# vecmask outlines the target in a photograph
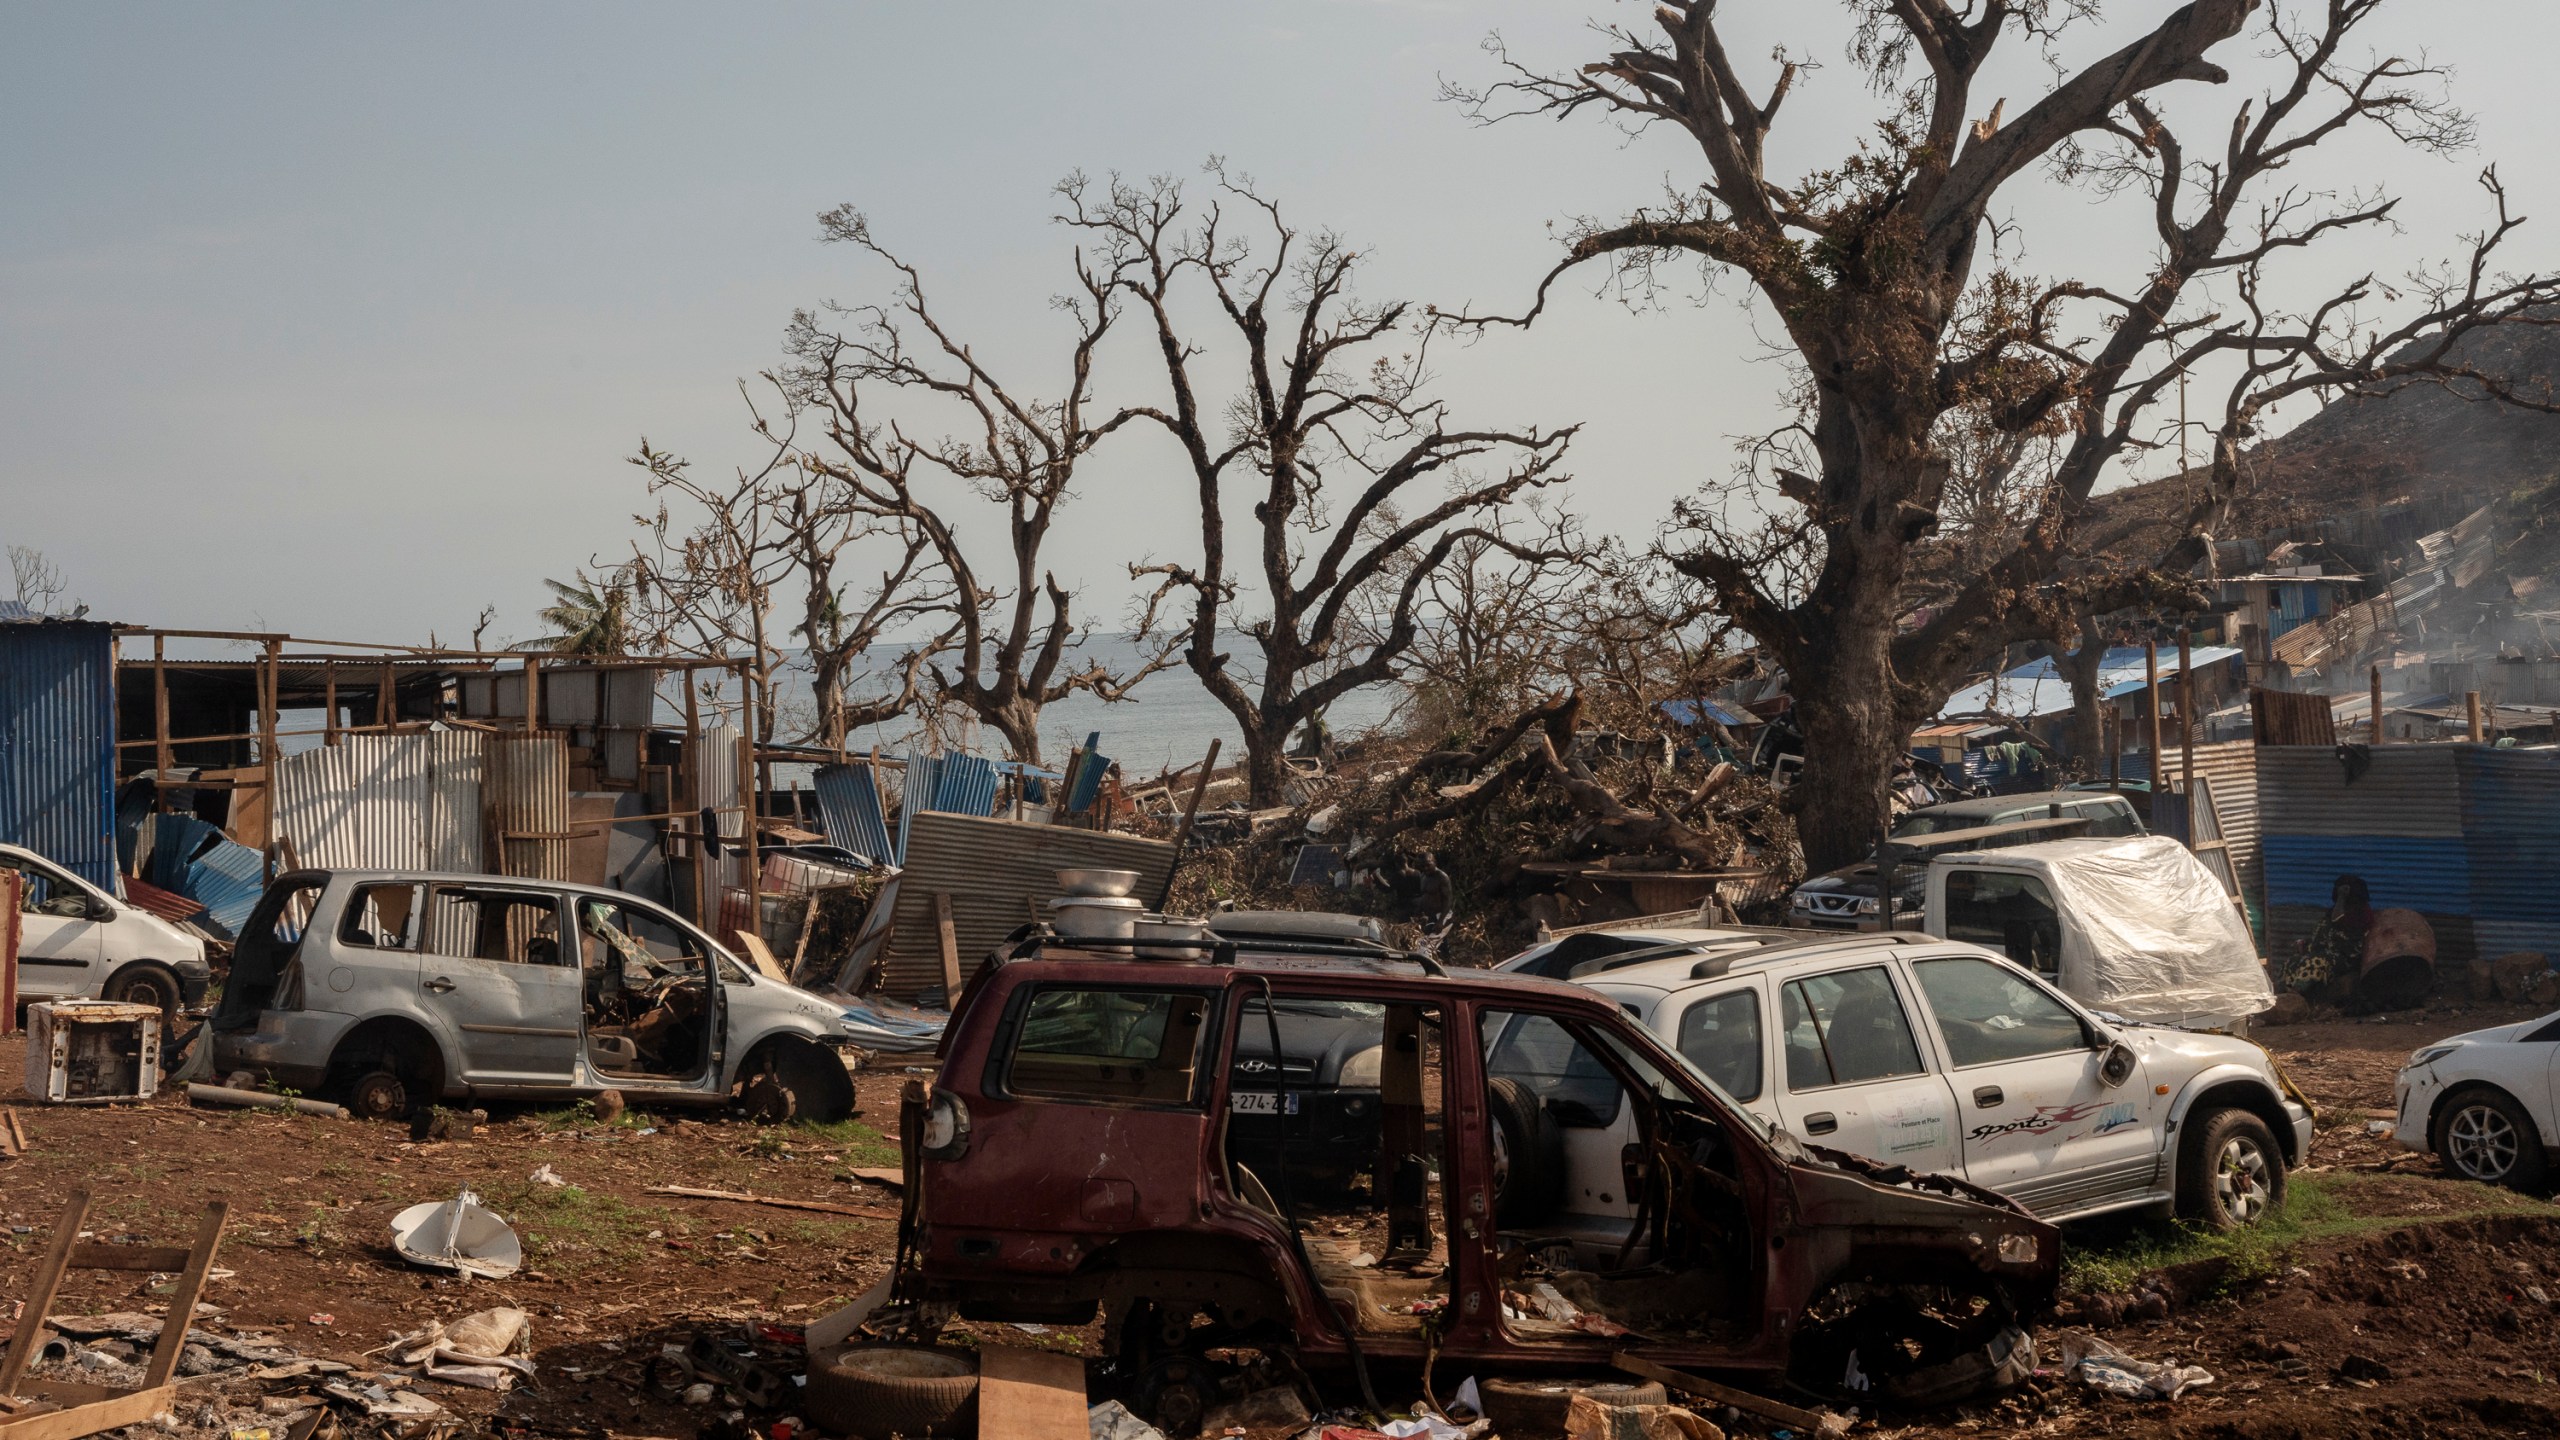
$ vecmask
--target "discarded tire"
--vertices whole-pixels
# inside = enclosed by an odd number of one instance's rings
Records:
[[[1535,1092],[1511,1078],[1495,1078],[1488,1083],[1488,1095],[1496,1142],[1495,1169],[1496,1212],[1500,1224],[1511,1227],[1538,1224],[1553,1214],[1562,1202],[1567,1171],[1562,1130]]]
[[[963,1435],[974,1429],[978,1380],[974,1357],[966,1351],[918,1346],[861,1345],[812,1363],[801,1403],[808,1417],[830,1433],[865,1440]]]
[[[1597,1403],[1612,1406],[1662,1405],[1668,1403],[1668,1393],[1662,1385],[1652,1382],[1631,1383],[1599,1379],[1493,1379],[1480,1386],[1486,1413],[1498,1435],[1526,1440],[1543,1440],[1564,1434],[1571,1402],[1576,1394],[1587,1395]]]

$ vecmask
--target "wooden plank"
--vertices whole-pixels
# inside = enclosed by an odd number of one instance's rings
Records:
[[[768,978],[788,984],[789,978],[765,940],[751,929],[738,928],[731,932],[758,971]]]
[[[895,1220],[900,1218],[900,1211],[882,1207],[856,1206],[761,1195],[749,1192],[669,1185],[648,1187],[645,1193],[700,1199],[707,1199],[875,1219]]]
[[[1085,1440],[1090,1432],[1084,1363],[1078,1357],[1063,1352],[981,1344],[979,1351],[979,1433],[1015,1440]]]
[[[954,914],[951,899],[947,892],[936,892],[932,899],[946,1005],[956,1005],[961,995],[960,963]]]
[[[1816,1414],[1749,1392],[1651,1362],[1623,1351],[1613,1356],[1613,1364],[1620,1370],[1663,1384],[1667,1388],[1710,1399],[1818,1436],[1836,1435],[1848,1429],[1844,1417]]]
[[[17,1394],[35,1353],[42,1348],[49,1329],[46,1322],[91,1203],[90,1191],[84,1186],[70,1190],[43,1257],[30,1280],[7,1354],[0,1362],[0,1395]]]
[[[178,1393],[174,1385],[161,1385],[90,1404],[0,1422],[0,1440],[73,1440],[145,1421],[175,1405]]]
[[[163,1273],[176,1273],[185,1271],[193,1253],[186,1247],[123,1245],[90,1242],[77,1245],[70,1259],[68,1268]]]
[[[176,1281],[160,1335],[145,1373],[144,1387],[154,1389],[171,1385],[184,1347],[186,1331],[191,1324],[219,1246],[228,1211],[228,1200],[216,1199],[206,1204],[188,1263]]]

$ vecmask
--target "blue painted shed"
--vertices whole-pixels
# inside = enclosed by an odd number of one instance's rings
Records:
[[[103,622],[43,618],[12,604],[0,609],[0,841],[34,850],[113,894],[117,887],[114,793],[115,727],[113,627]]]

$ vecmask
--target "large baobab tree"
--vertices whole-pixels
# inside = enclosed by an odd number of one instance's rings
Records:
[[[1528,494],[1566,479],[1560,466],[1574,431],[1456,427],[1428,386],[1426,325],[1407,302],[1362,300],[1353,287],[1362,254],[1331,233],[1301,234],[1251,184],[1212,167],[1217,198],[1192,217],[1177,183],[1063,183],[1066,223],[1086,234],[1150,329],[1168,382],[1168,403],[1141,412],[1175,439],[1194,478],[1201,547],[1197,561],[1132,567],[1160,582],[1148,619],[1172,614],[1183,660],[1241,728],[1252,803],[1280,801],[1291,735],[1358,687],[1395,678],[1417,634],[1416,600],[1462,545],[1543,564],[1570,557],[1494,521]],[[1247,516],[1230,515],[1230,485],[1250,495]],[[1255,652],[1247,659],[1228,648],[1239,637]],[[1209,318],[1193,333],[1194,298]],[[1229,362],[1235,367],[1223,385],[1210,376]],[[1230,561],[1230,544],[1246,552],[1242,568]]]
[[[1053,400],[1008,383],[934,315],[917,268],[879,243],[862,213],[843,206],[820,217],[826,240],[852,246],[888,266],[897,278],[888,304],[802,311],[789,329],[786,381],[798,405],[818,418],[819,437],[795,449],[793,463],[837,488],[854,509],[912,533],[952,592],[953,636],[930,671],[939,695],[1000,732],[1016,759],[1040,762],[1042,708],[1081,691],[1111,702],[1172,661],[1170,644],[1118,672],[1090,657],[1070,591],[1043,562],[1043,550],[1088,454],[1138,413],[1127,409],[1096,412],[1094,358],[1120,313],[1119,271],[1076,257],[1076,291],[1054,302],[1075,329]],[[1003,545],[966,540],[990,503],[1001,510]],[[959,433],[936,432],[947,419]]]
[[[2359,131],[2422,153],[2460,150],[2471,133],[2426,62],[2365,53],[2358,33],[2383,0],[2261,5],[2254,0],[2200,0],[2131,27],[2112,52],[2075,70],[2060,63],[2062,39],[2101,22],[2089,0],[1840,0],[1850,58],[1879,112],[1851,155],[1792,175],[1771,167],[1771,138],[1810,72],[1783,52],[1757,66],[1730,52],[1717,0],[1660,0],[1644,22],[1606,26],[1607,53],[1574,70],[1548,73],[1498,54],[1504,77],[1458,98],[1482,118],[1591,112],[1675,134],[1696,151],[1696,183],[1649,210],[1577,226],[1524,325],[1563,273],[1592,262],[1639,289],[1675,260],[1741,279],[1774,322],[1795,372],[1795,422],[1756,450],[1737,478],[1681,509],[1689,532],[1665,553],[1788,671],[1808,749],[1797,814],[1809,864],[1825,868],[1861,854],[1885,816],[1890,761],[1971,667],[2013,639],[2072,635],[2080,616],[2159,599],[2236,493],[2242,455],[2271,406],[2303,393],[2338,393],[2432,376],[2503,389],[2462,362],[2456,342],[2480,327],[2528,316],[2560,292],[2549,276],[2502,274],[2497,253],[2516,225],[2493,171],[2482,174],[2491,212],[2458,260],[2385,283],[2367,274],[2305,301],[2289,299],[2286,260],[2390,227],[2396,202],[2373,190],[2332,190],[2305,176],[2314,148]],[[2209,390],[2210,468],[2179,545],[2138,565],[2107,564],[2074,545],[2094,488],[2115,462],[2156,442],[2157,406],[2187,372]],[[2036,176],[2118,197],[2154,253],[2121,282],[2024,274],[2008,207]],[[2225,52],[2270,79],[2223,93]],[[1955,494],[1967,477],[1992,479],[2008,503]],[[2070,248],[2051,236],[2038,252],[2052,264]],[[2263,54],[2238,39],[2254,17]],[[2028,64],[1986,69],[2020,51]]]

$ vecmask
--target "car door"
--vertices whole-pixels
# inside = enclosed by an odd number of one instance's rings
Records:
[[[104,978],[101,969],[105,925],[89,916],[90,897],[66,876],[32,857],[0,854],[0,867],[19,870],[23,886],[20,904],[19,992],[24,999],[48,999],[93,995]]]
[[[1955,1171],[1961,1162],[1953,1092],[1919,1045],[1899,976],[1886,964],[1874,963],[1795,977],[1779,983],[1779,1018],[1783,1079],[1779,1109],[1786,1127],[1814,1143],[1930,1172]]]
[[[464,1081],[481,1088],[563,1088],[572,1084],[581,1036],[580,979],[575,947],[565,943],[559,896],[547,890],[498,886],[439,885],[433,890],[427,934],[429,946],[417,970],[420,1008],[445,1020],[455,1035]]]
[[[1760,984],[1749,982],[1722,989],[1698,989],[1672,995],[1655,1012],[1650,1029],[1736,1102],[1771,1124],[1783,1123],[1772,1061],[1774,1038],[1766,995]]]
[[[1961,1142],[1966,1176],[2049,1217],[2146,1195],[2158,1180],[2165,1098],[2156,1095],[2139,1058],[2111,1084],[2105,1068],[2112,1041],[2044,985],[2016,967],[1971,954],[1914,957],[1907,961],[1942,1050],[1961,1110]]]

